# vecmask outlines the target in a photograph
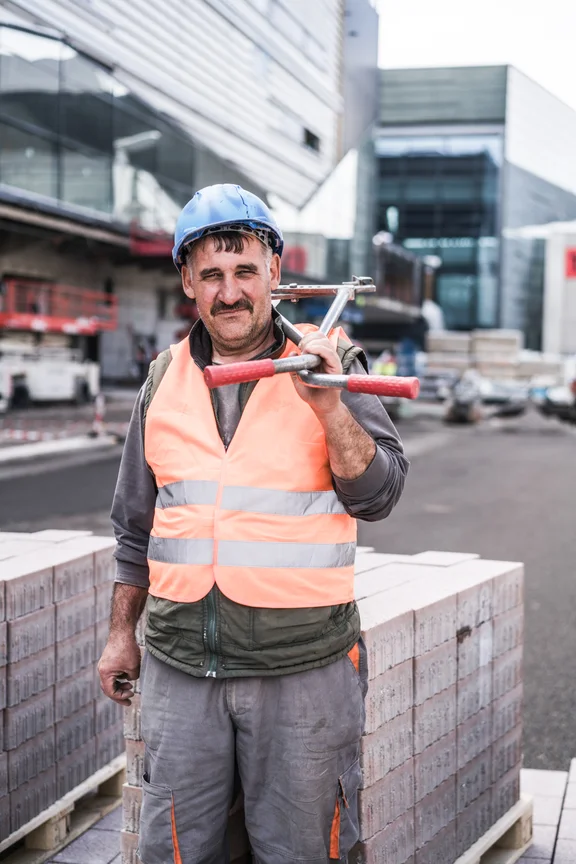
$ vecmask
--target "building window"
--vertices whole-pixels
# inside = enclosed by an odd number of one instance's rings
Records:
[[[316,152],[320,152],[320,138],[314,133],[305,127],[303,130],[304,140],[304,145],[308,148]]]
[[[378,165],[377,180],[377,230],[392,232],[397,241],[421,254],[433,252],[443,259],[437,282],[438,299],[443,309],[448,327],[464,328],[496,325],[495,305],[492,301],[495,277],[488,265],[482,242],[496,236],[499,219],[498,187],[502,157],[502,136],[498,134],[395,136],[381,136],[374,142]],[[499,251],[496,247],[489,263],[498,269]]]
[[[81,150],[61,147],[61,199],[73,205],[105,213],[110,213],[112,209],[112,202],[111,198],[112,190],[110,181],[112,160],[110,155],[105,153],[90,153]]]
[[[17,129],[9,125],[0,123],[0,182],[35,194],[55,199],[57,193],[57,164],[55,147],[49,140]]]

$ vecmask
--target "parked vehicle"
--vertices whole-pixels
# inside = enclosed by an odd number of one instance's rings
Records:
[[[536,403],[537,407],[541,414],[547,417],[556,417],[563,421],[576,424],[576,378],[570,384],[548,388],[543,396]]]
[[[12,341],[0,342],[0,410],[12,407],[26,407],[29,403],[49,402],[71,402],[80,404],[93,400],[100,391],[99,374],[99,364],[82,359],[81,352],[69,348],[37,347],[21,342]]]
[[[525,413],[529,404],[529,388],[521,382],[510,380],[494,380],[486,378],[473,369],[469,369],[453,384],[447,404],[446,421],[468,423],[476,422],[481,415],[496,417],[516,417]]]

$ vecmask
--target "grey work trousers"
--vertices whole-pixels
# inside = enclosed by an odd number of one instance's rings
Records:
[[[365,650],[361,642],[349,655],[325,667],[283,676],[218,679],[192,677],[145,653],[142,674],[142,734],[145,750],[139,853],[143,864],[226,864],[228,860],[226,829],[233,793],[236,763],[244,795],[245,821],[255,861],[259,864],[286,864],[290,862],[325,864],[330,860],[343,860],[358,838],[357,790],[360,784],[359,745],[364,726]]]

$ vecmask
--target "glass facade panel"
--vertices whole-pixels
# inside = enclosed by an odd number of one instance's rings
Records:
[[[171,232],[180,209],[189,200],[195,188],[196,146],[179,128],[173,126],[133,94],[102,66],[61,41],[16,28],[0,26],[0,184],[60,201],[68,207],[82,208],[126,223],[137,222],[147,229]]]
[[[104,154],[92,155],[82,151],[61,147],[61,200],[73,205],[105,213],[110,213],[112,209],[111,163],[111,156]]]
[[[396,136],[383,134],[374,141],[378,165],[377,230],[392,233],[396,241],[424,255],[435,254],[443,260],[437,283],[438,300],[445,314],[447,326],[465,329],[480,326],[496,326],[498,312],[494,297],[499,261],[499,190],[503,151],[502,134],[495,134]],[[490,254],[485,253],[488,243]]]
[[[56,133],[58,125],[59,66],[63,45],[58,41],[37,36],[27,32],[4,27],[0,29],[0,111],[3,116]]]
[[[173,132],[169,127],[163,125],[158,127],[162,137],[158,138],[156,171],[162,178],[179,183],[192,184],[194,167],[193,152],[188,142]]]
[[[57,159],[55,146],[48,140],[0,122],[0,184],[4,184],[46,197],[53,198],[57,197]]]
[[[469,322],[474,313],[474,298],[476,286],[476,279],[472,276],[464,276],[457,274],[445,274],[438,275],[437,284],[437,299],[444,312],[445,324],[447,329],[464,329],[470,326]]]
[[[112,133],[112,98],[110,77],[97,65],[74,52],[73,56],[67,57],[61,64],[60,107],[60,134],[70,142],[75,142],[102,152],[111,153],[113,148]]]

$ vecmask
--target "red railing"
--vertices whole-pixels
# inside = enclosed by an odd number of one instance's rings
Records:
[[[5,279],[0,294],[0,329],[21,330],[91,335],[104,330],[114,330],[117,326],[117,296],[91,290],[61,284],[27,280]]]

